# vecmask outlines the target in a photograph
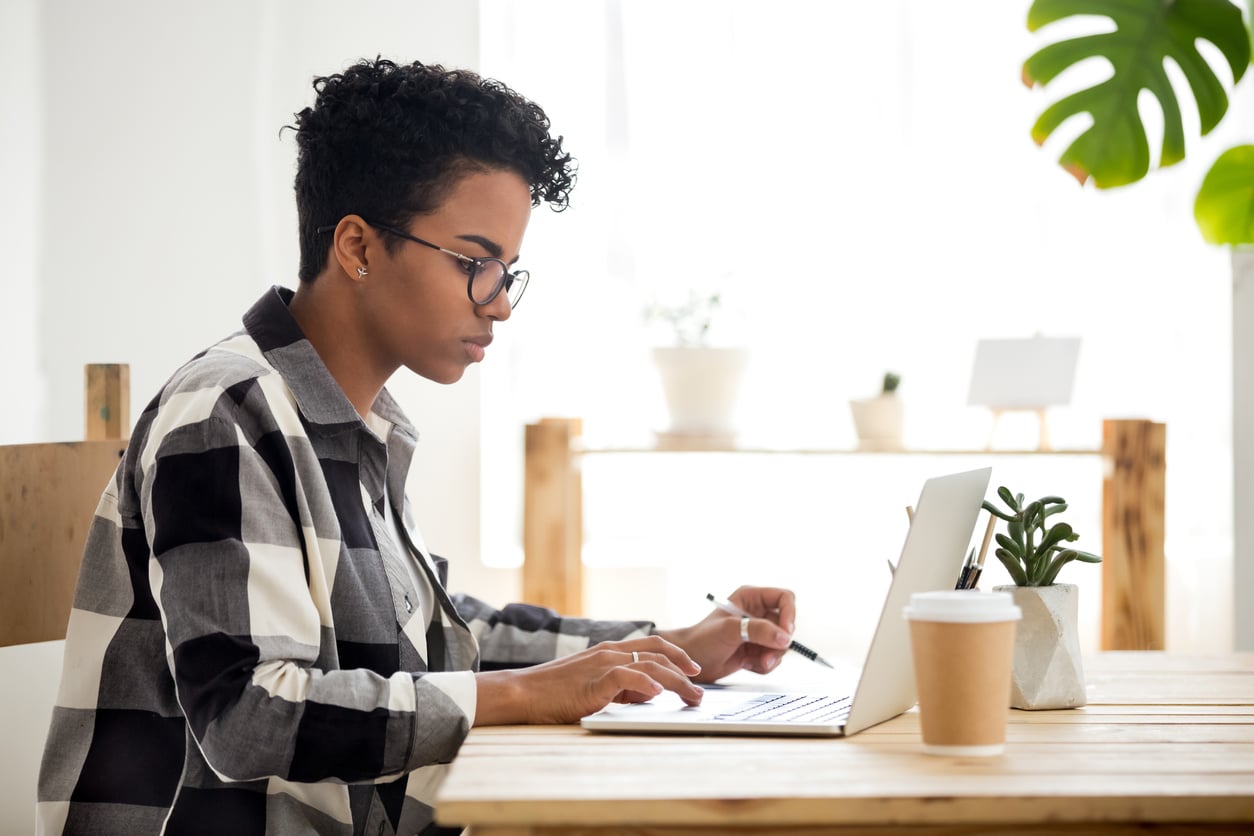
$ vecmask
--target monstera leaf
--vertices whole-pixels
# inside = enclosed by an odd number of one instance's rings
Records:
[[[1254,243],[1254,145],[1241,145],[1228,150],[1218,158],[1204,179],[1194,204],[1194,216],[1205,240],[1213,244],[1243,244]]]
[[[1042,113],[1031,131],[1035,141],[1041,145],[1061,124],[1077,114],[1089,112],[1094,123],[1063,152],[1060,164],[1082,183],[1091,179],[1099,189],[1135,183],[1147,174],[1150,162],[1148,137],[1138,109],[1138,93],[1146,89],[1160,102],[1164,121],[1160,165],[1172,165],[1185,157],[1185,134],[1177,95],[1164,69],[1164,60],[1171,59],[1179,66],[1195,99],[1203,136],[1217,125],[1228,109],[1226,87],[1195,46],[1197,39],[1208,41],[1222,53],[1236,82],[1243,76],[1250,62],[1250,39],[1239,7],[1226,0],[1035,0],[1029,10],[1028,27],[1032,32],[1052,22],[1076,15],[1102,15],[1115,22],[1116,31],[1079,37],[1050,44],[1029,57],[1023,68],[1024,83],[1045,85],[1071,66],[1090,58],[1107,58],[1114,71],[1109,79],[1059,100]]]

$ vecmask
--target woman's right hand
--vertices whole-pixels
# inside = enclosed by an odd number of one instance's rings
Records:
[[[546,663],[526,668],[476,673],[477,701],[474,725],[535,724],[572,723],[615,702],[644,702],[667,690],[674,691],[688,705],[700,704],[703,690],[689,680],[700,673],[700,666],[675,644],[656,636],[613,642],[603,642],[580,652]]]

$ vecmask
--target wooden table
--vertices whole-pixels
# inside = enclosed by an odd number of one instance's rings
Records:
[[[848,739],[801,739],[598,735],[571,725],[473,729],[439,794],[436,819],[444,824],[470,826],[474,836],[549,836],[602,833],[667,836],[689,833],[1036,834],[1254,832],[1254,653],[1209,657],[1177,657],[1154,652],[1102,653],[1085,661],[1090,703],[1081,709],[1034,712],[1010,710],[1006,754],[988,759],[926,756],[921,753],[917,709]]]

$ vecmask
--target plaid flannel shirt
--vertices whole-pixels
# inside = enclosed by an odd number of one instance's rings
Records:
[[[379,834],[432,832],[432,797],[475,717],[475,670],[536,664],[605,640],[648,634],[651,624],[564,619],[547,610],[515,604],[498,611],[475,599],[445,592],[446,561],[416,561],[435,593],[435,611],[427,628],[405,560],[419,547],[408,499],[394,509],[410,543],[396,544],[384,520],[384,495],[401,499],[417,438],[414,429],[385,390],[373,406],[375,433],[356,412],[287,311],[291,291],[274,287],[245,314],[244,329],[194,358],[174,375],[140,417],[124,459],[102,497],[91,527],[68,629],[63,674],[39,777],[37,830],[50,834]]]

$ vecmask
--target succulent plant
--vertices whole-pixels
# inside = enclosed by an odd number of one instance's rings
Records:
[[[901,375],[890,371],[885,373],[882,384],[882,394],[890,395],[895,393],[901,381]]]
[[[1101,556],[1066,546],[1080,537],[1068,523],[1059,521],[1047,526],[1047,520],[1066,510],[1068,506],[1062,498],[1057,496],[1047,496],[1024,504],[1024,494],[1013,494],[1004,486],[998,488],[998,494],[1009,510],[1005,511],[988,501],[983,501],[983,508],[1007,523],[1007,534],[996,532],[997,547],[994,553],[1006,568],[1017,586],[1052,586],[1062,567],[1073,561],[1098,564],[1102,560]]]

